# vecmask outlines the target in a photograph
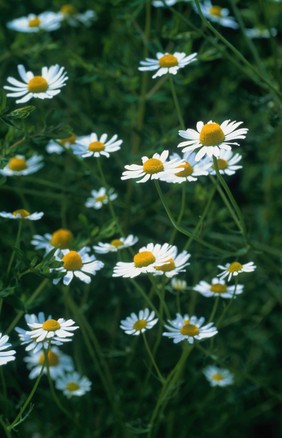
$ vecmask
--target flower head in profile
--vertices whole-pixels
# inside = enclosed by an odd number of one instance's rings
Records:
[[[96,13],[92,10],[86,10],[85,12],[79,13],[77,9],[73,6],[70,4],[66,4],[61,7],[61,8],[59,12],[59,15],[61,19],[69,25],[75,27],[82,25],[89,27],[92,23],[96,18]]]
[[[93,208],[97,210],[102,208],[104,204],[105,205],[109,203],[109,201],[112,201],[116,199],[118,195],[113,191],[115,190],[111,188],[107,191],[106,188],[102,187],[98,190],[92,190],[91,193],[91,197],[88,198],[85,203],[85,206],[89,208]]]
[[[109,158],[110,154],[114,152],[119,150],[123,140],[118,139],[118,136],[115,134],[112,138],[107,141],[108,136],[109,135],[105,133],[101,135],[100,140],[96,133],[93,133],[88,136],[80,137],[72,147],[73,153],[83,158],[94,157],[99,158],[97,157],[104,156]]]
[[[167,162],[169,151],[165,149],[161,154],[155,153],[151,159],[146,156],[142,156],[142,165],[133,164],[124,166],[126,170],[122,173],[121,180],[132,179],[139,179],[136,183],[142,183],[146,182],[150,179],[157,179],[168,178],[169,175],[173,175],[176,170],[177,166],[183,163],[177,158]]]
[[[177,293],[186,291],[187,289],[187,282],[185,280],[181,280],[177,278],[173,277],[170,284],[173,290],[173,291],[177,292]]]
[[[175,254],[175,247],[166,243],[162,245],[158,244],[149,243],[147,246],[140,248],[138,252],[134,256],[132,262],[118,262],[114,268],[113,277],[133,278],[143,273],[156,273],[161,274],[165,272],[160,269],[156,272],[156,267],[164,269],[164,265],[169,265],[171,259]]]
[[[41,31],[53,31],[58,29],[61,25],[61,18],[54,12],[47,11],[36,15],[32,13],[25,17],[21,17],[13,20],[7,23],[7,27],[12,30],[20,32],[31,33],[35,33]]]
[[[156,55],[156,59],[148,58],[140,62],[140,67],[137,68],[141,71],[148,71],[157,70],[157,72],[152,76],[153,80],[154,78],[162,76],[166,74],[171,74],[176,75],[179,69],[180,69],[197,60],[197,53],[193,53],[187,56],[185,52],[176,52],[172,54],[170,53],[164,53],[158,52]]]
[[[200,340],[211,337],[217,334],[218,332],[213,322],[204,325],[205,317],[198,318],[195,316],[190,317],[186,314],[183,316],[178,313],[175,320],[168,320],[168,325],[164,325],[168,330],[168,332],[164,332],[163,335],[172,339],[174,343],[178,343],[185,340],[191,344],[193,344],[195,340]]]
[[[147,308],[139,311],[138,314],[132,313],[124,320],[120,321],[120,328],[125,331],[126,334],[131,335],[139,335],[150,329],[158,322],[158,318],[155,318],[155,312],[151,311]]]
[[[65,83],[68,78],[64,68],[57,64],[50,67],[43,67],[41,70],[41,75],[34,75],[31,71],[27,71],[23,65],[18,65],[18,72],[22,80],[20,81],[12,77],[7,78],[8,83],[12,84],[2,87],[6,90],[10,91],[6,96],[16,98],[20,97],[20,99],[16,100],[16,103],[23,103],[27,102],[33,98],[46,99],[50,99],[61,92],[61,88],[66,85]]]
[[[76,142],[78,139],[75,133],[72,132],[71,135],[65,138],[55,140],[50,140],[46,147],[46,151],[50,154],[57,154],[59,155],[63,153],[66,149],[70,149]]]
[[[4,365],[11,361],[15,360],[15,356],[16,352],[15,350],[9,350],[9,349],[11,346],[12,345],[8,342],[9,338],[7,335],[2,335],[4,334],[0,333],[0,366]]]
[[[0,174],[6,176],[25,176],[36,172],[43,167],[44,163],[43,162],[43,157],[38,155],[34,155],[27,159],[21,155],[17,155],[11,158],[10,157],[8,164],[2,169],[0,169]]]
[[[180,136],[186,139],[186,141],[179,143],[178,147],[184,147],[183,152],[199,149],[195,158],[197,162],[207,154],[210,157],[214,156],[219,157],[221,150],[231,150],[231,146],[238,146],[240,145],[232,140],[245,139],[248,129],[244,128],[236,129],[244,122],[239,122],[226,120],[220,124],[210,121],[205,124],[201,121],[196,123],[197,130],[192,129],[182,130],[178,131]]]
[[[185,152],[181,158],[177,153],[173,153],[170,157],[171,160],[178,159],[180,164],[175,166],[175,173],[166,175],[165,175],[159,179],[164,180],[167,182],[177,183],[192,182],[197,181],[198,177],[209,174],[209,170],[212,164],[209,159],[204,159],[200,161],[196,161],[195,156],[197,155],[193,152]]]
[[[159,7],[173,6],[174,5],[177,3],[178,3],[179,0],[156,0],[152,1],[152,3],[153,6],[158,8]]]
[[[238,170],[242,168],[242,166],[237,164],[242,158],[241,154],[235,153],[235,155],[232,151],[228,150],[220,150],[219,156],[217,158],[217,163],[220,174],[225,174],[230,176],[234,174]],[[210,173],[211,174],[215,175],[216,173],[215,169],[213,164],[211,162]]]
[[[69,372],[74,370],[74,366],[73,361],[71,357],[63,353],[56,347],[52,347],[52,348],[45,351],[41,350],[35,353],[32,350],[32,353],[25,357],[24,360],[27,364],[27,367],[30,371],[29,378],[32,379],[36,378],[40,374],[43,364],[45,364],[45,369],[44,367],[43,373],[47,374],[47,365],[48,365],[51,378],[56,379],[57,377],[62,376],[65,372]],[[46,356],[47,354],[47,362],[46,360]]]
[[[16,210],[11,213],[3,211],[4,212],[0,212],[0,217],[16,220],[29,220],[34,221],[39,220],[43,217],[44,213],[42,212],[37,212],[31,213],[24,209],[19,209],[17,210]]]
[[[233,276],[235,277],[236,276],[243,272],[253,272],[256,268],[256,266],[252,261],[245,264],[242,264],[236,261],[235,261],[231,263],[227,263],[225,266],[219,265],[218,264],[218,268],[222,270],[223,272],[219,273],[217,277],[223,279],[227,277],[227,281],[230,281]]]
[[[230,286],[227,286],[224,280],[217,278],[213,278],[211,283],[204,281],[200,281],[200,283],[193,287],[195,291],[206,297],[215,297],[219,296],[219,297],[227,299],[236,298],[236,296],[242,293],[244,286],[239,284]]]
[[[255,27],[253,28],[245,29],[245,33],[249,38],[254,39],[262,39],[260,38],[267,39],[271,37],[271,36],[274,37],[277,35],[277,29],[273,27],[269,29],[262,27]]]
[[[70,398],[74,396],[82,396],[91,390],[91,386],[92,384],[88,378],[84,376],[82,376],[78,373],[74,371],[66,374],[57,378],[55,383],[56,388],[62,391],[64,395]]]
[[[229,10],[216,5],[213,5],[210,0],[205,0],[203,4],[200,5],[202,13],[206,18],[225,27],[236,29],[240,26],[238,24],[236,21],[233,17],[229,16]],[[198,12],[198,11],[197,7],[193,8]]]
[[[98,244],[93,246],[94,251],[101,254],[105,254],[111,252],[116,252],[122,249],[130,247],[134,245],[138,240],[137,236],[130,235],[126,237],[127,238],[121,237],[114,239],[108,243],[99,242]]]
[[[55,258],[63,262],[63,266],[56,268],[52,269],[53,273],[54,271],[65,274],[63,277],[53,279],[53,283],[58,284],[62,278],[63,280],[63,284],[68,286],[75,277],[87,284],[91,282],[91,276],[95,275],[97,271],[103,268],[104,264],[103,262],[96,260],[95,255],[89,256],[88,252],[91,248],[85,247],[79,251],[69,250],[67,249],[63,250],[59,250],[55,254]]]
[[[69,249],[72,245],[73,239],[74,237],[72,232],[67,229],[61,228],[51,233],[53,234],[47,233],[42,236],[38,234],[34,235],[30,244],[34,245],[36,250],[44,249],[46,253],[47,253],[54,248],[61,249]]]
[[[203,371],[204,374],[207,379],[212,387],[218,386],[222,387],[233,384],[234,380],[233,374],[228,370],[212,365],[206,367]]]

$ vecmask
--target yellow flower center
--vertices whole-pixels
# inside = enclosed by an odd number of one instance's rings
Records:
[[[62,14],[71,15],[75,15],[77,13],[77,9],[71,5],[67,4],[61,7],[60,11]]]
[[[66,385],[66,389],[69,391],[75,391],[79,389],[80,387],[78,383],[74,382],[68,382]]]
[[[178,65],[178,61],[176,57],[175,56],[170,54],[167,54],[163,56],[158,60],[160,67],[167,67],[165,68],[173,67]]]
[[[34,93],[38,93],[45,92],[48,88],[48,83],[45,78],[44,78],[41,76],[34,76],[33,78],[29,80],[28,85],[28,91]]]
[[[144,172],[150,174],[154,174],[160,172],[164,170],[164,167],[162,161],[158,159],[154,158],[150,158],[143,164],[143,168]]]
[[[154,263],[156,259],[152,252],[148,251],[143,251],[136,254],[135,255],[133,260],[134,262],[135,267],[139,268],[148,266],[153,263]]]
[[[180,332],[182,335],[189,336],[193,337],[199,334],[199,328],[195,325],[191,324],[187,323],[189,324],[185,324],[180,330]]]
[[[221,170],[225,170],[228,166],[228,161],[227,161],[223,159],[219,158],[217,159],[218,169]],[[214,168],[214,165],[211,166]]]
[[[155,269],[158,270],[165,272],[168,272],[174,269],[175,269],[175,264],[173,259],[171,258],[166,261],[168,262],[164,264],[159,266],[156,266]]]
[[[82,268],[83,264],[81,256],[75,251],[71,251],[65,255],[62,259],[63,263],[64,263],[63,267],[68,271],[74,271],[79,270]]]
[[[133,329],[140,331],[145,328],[146,328],[147,324],[147,321],[143,319],[136,321],[133,326]]]
[[[214,373],[212,376],[212,380],[217,381],[222,381],[223,379],[223,378],[222,374],[218,373]]]
[[[59,229],[53,233],[51,238],[50,241],[51,245],[57,248],[64,249],[68,248],[72,239],[73,239],[73,235],[72,232],[66,229]]]
[[[74,144],[76,140],[76,136],[73,132],[70,136],[59,140],[59,143],[63,145],[65,145],[67,143]]]
[[[220,144],[224,141],[225,137],[224,133],[221,128],[219,124],[215,123],[208,123],[203,126],[200,133],[200,143],[205,146],[215,146]]]
[[[46,320],[42,325],[43,330],[48,331],[57,331],[61,327],[58,321],[53,319],[48,319],[50,320]]]
[[[99,152],[104,150],[105,149],[105,145],[102,142],[98,141],[93,141],[95,142],[91,142],[88,147],[88,150],[94,152]]]
[[[210,287],[210,291],[214,292],[215,293],[222,294],[220,293],[225,293],[227,290],[227,286],[225,284],[221,284],[219,283],[217,284],[212,284]]]
[[[175,174],[176,176],[181,177],[187,177],[191,175],[192,175],[193,171],[193,167],[187,162],[176,167],[183,170],[180,171]]]
[[[27,168],[27,164],[25,159],[24,158],[14,157],[9,160],[8,166],[11,170],[16,171],[21,171]]]
[[[227,269],[230,273],[239,272],[242,268],[242,264],[241,264],[238,262],[235,262],[231,263],[229,267]]]
[[[95,198],[96,202],[102,202],[102,203],[108,199],[107,195],[102,195],[98,196]]]
[[[123,243],[122,241],[118,239],[115,239],[111,241],[111,245],[115,246],[117,248],[123,245],[124,245],[124,241]]]
[[[19,215],[23,218],[30,216],[30,212],[26,211],[28,210],[22,209],[17,209],[19,210],[15,210],[12,214],[15,216]]]
[[[29,20],[28,25],[30,27],[37,27],[41,24],[41,20],[37,17],[34,18]]]
[[[222,8],[219,6],[213,6],[209,8],[209,14],[212,15],[219,17],[223,16],[222,15]]]
[[[59,359],[58,355],[54,353],[54,352],[50,350],[47,355],[47,359],[49,366],[57,366],[59,363]],[[43,365],[45,362],[45,354],[43,353],[40,354],[38,361],[40,365]]]

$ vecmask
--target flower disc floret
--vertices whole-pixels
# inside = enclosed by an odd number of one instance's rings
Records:
[[[166,68],[177,66],[178,64],[178,60],[174,55],[170,54],[165,54],[167,55],[164,55],[158,60],[160,67],[168,67]]]
[[[154,263],[156,260],[155,256],[149,251],[143,251],[138,253],[133,257],[135,267],[141,268],[142,267],[146,267]]]
[[[64,255],[62,259],[63,263],[64,270],[65,269],[69,271],[74,271],[79,270],[82,268],[83,264],[82,259],[78,252],[74,251],[71,251]]]
[[[186,336],[190,336],[194,337],[199,334],[199,328],[195,325],[188,323],[181,327],[180,332],[182,335]]]
[[[34,93],[38,93],[45,92],[48,88],[48,83],[45,78],[44,78],[41,76],[34,76],[33,78],[29,80],[28,85],[28,91]]]
[[[42,326],[43,330],[50,331],[54,331],[59,330],[61,326],[60,326],[59,322],[53,319],[49,319],[43,323]]]
[[[212,15],[220,17],[222,16],[222,8],[219,6],[211,6],[209,9],[209,13]]]
[[[31,19],[28,22],[28,26],[31,27],[39,27],[41,23],[41,21],[39,17],[35,17]]]
[[[155,158],[149,158],[143,165],[143,169],[145,173],[152,174],[158,173],[163,171],[164,170],[164,166],[161,160],[159,160]]]
[[[94,152],[100,152],[104,150],[105,150],[105,146],[102,142],[98,141],[93,141],[95,142],[91,142],[88,147],[88,150]]]
[[[225,136],[223,131],[218,123],[208,123],[203,126],[200,133],[200,142],[201,142],[203,146],[215,146],[221,143],[225,140]]]
[[[14,157],[9,160],[8,165],[9,169],[10,169],[13,171],[21,171],[25,169],[27,169],[27,164],[25,159],[21,157]]]
[[[71,242],[73,238],[73,234],[70,230],[61,228],[52,233],[51,237],[50,242],[51,245],[56,248],[65,249],[69,247]]]
[[[30,212],[26,211],[28,210],[23,209],[19,209],[12,212],[14,213],[11,213],[15,216],[19,215],[23,218],[30,216]]]

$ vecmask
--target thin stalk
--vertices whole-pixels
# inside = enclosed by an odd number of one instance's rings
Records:
[[[135,288],[139,291],[141,295],[150,307],[151,309],[155,311],[156,314],[159,318],[159,313],[157,309],[152,302],[145,292],[143,290],[141,286],[132,278],[129,280],[134,284]]]
[[[0,416],[0,423],[2,426],[7,437],[8,438],[12,438],[12,434],[10,432],[7,428],[6,424],[2,418]]]
[[[224,309],[221,315],[217,321],[216,323],[216,327],[219,328],[220,326],[220,324],[224,318],[225,315],[231,306],[233,302],[236,295],[236,293],[238,282],[238,275],[235,279],[235,286],[234,291],[232,297],[229,302]]]
[[[213,306],[212,311],[208,320],[208,324],[209,323],[212,321],[213,321],[215,315],[218,307],[220,297],[218,295],[215,299],[214,305]]]
[[[181,128],[181,129],[185,129],[185,125],[184,120],[182,116],[180,107],[174,84],[173,79],[170,74],[169,78],[170,86],[172,94],[175,107],[178,118],[179,124]]]
[[[6,276],[7,274],[7,278],[8,277],[13,264],[16,252],[15,249],[19,247],[20,238],[22,229],[23,220],[21,219],[19,219],[19,222],[17,234],[13,251],[12,252],[8,265]]]
[[[162,375],[157,365],[155,360],[148,343],[146,337],[145,333],[142,333],[145,346],[146,350],[154,368],[157,374],[159,379],[162,384],[166,381],[165,380]]]

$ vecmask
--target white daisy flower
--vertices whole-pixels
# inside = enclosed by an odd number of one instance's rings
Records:
[[[253,28],[245,29],[245,32],[248,37],[252,39],[263,38],[267,39],[268,38],[271,36],[275,37],[277,34],[277,29],[272,27],[272,28],[269,29],[261,27],[257,27]]]
[[[30,337],[31,341],[35,341],[37,343],[42,343],[44,344],[53,340],[61,342],[70,341],[69,337],[71,337],[75,334],[72,332],[80,327],[73,325],[76,323],[72,319],[66,320],[63,318],[59,318],[58,320],[52,319],[47,319],[42,323],[36,322],[28,323],[28,327],[32,330],[25,333]]]
[[[149,243],[147,246],[143,247],[135,254],[133,258],[133,262],[118,262],[114,268],[113,273],[113,277],[133,278],[143,273],[156,273],[156,266],[164,269],[164,264],[169,264],[169,260],[175,255],[175,247],[166,243],[162,245],[158,244]]]
[[[63,153],[66,149],[70,149],[71,146],[75,144],[78,139],[76,135],[73,132],[70,136],[62,139],[52,140],[50,140],[46,147],[46,149],[47,153],[52,154],[57,154],[59,155]]]
[[[92,23],[96,18],[96,13],[92,10],[88,10],[82,13],[79,13],[76,8],[69,4],[64,4],[61,8],[59,12],[61,19],[71,26],[76,27],[80,25],[90,26]]]
[[[137,236],[130,235],[125,238],[123,237],[119,237],[118,239],[114,239],[109,243],[105,243],[99,242],[97,245],[93,246],[94,251],[100,254],[105,254],[111,252],[116,252],[122,249],[133,246],[138,240]]]
[[[212,387],[218,386],[222,387],[233,384],[234,380],[233,374],[228,370],[212,365],[206,367],[203,371],[204,374],[207,379]]]
[[[183,159],[178,154],[174,153],[170,156],[170,160],[178,159],[181,164],[178,164],[175,169],[177,173],[171,174],[172,173],[165,175],[159,179],[167,181],[168,182],[175,183],[192,182],[197,181],[198,177],[209,174],[209,170],[212,164],[209,159],[205,159],[200,161],[196,161],[195,156],[197,155],[193,152],[187,152],[183,154]]]
[[[138,67],[138,70],[143,71],[147,71],[158,70],[152,77],[153,79],[164,75],[168,73],[171,74],[176,75],[179,69],[184,67],[189,64],[197,60],[197,53],[193,53],[188,56],[183,52],[176,52],[172,54],[168,53],[164,53],[158,52],[156,55],[157,59],[147,58],[143,61],[140,62],[141,66],[142,67]]]
[[[53,279],[53,284],[58,284],[63,277],[63,284],[65,285],[69,285],[75,276],[83,282],[89,284],[91,281],[91,276],[96,274],[97,271],[103,268],[104,264],[103,262],[96,260],[95,255],[89,256],[88,252],[91,248],[85,247],[78,251],[71,250],[65,249],[59,250],[55,254],[55,258],[64,262],[62,267],[52,269],[52,271],[61,272],[65,275],[62,277]]]
[[[76,372],[72,372],[64,375],[57,378],[56,383],[56,388],[62,391],[64,395],[70,398],[74,396],[81,396],[90,391],[92,383],[90,381],[87,377],[83,376]]]
[[[73,153],[83,158],[104,156],[109,158],[110,154],[114,152],[119,150],[123,140],[118,140],[118,136],[115,134],[112,138],[107,141],[108,134],[105,133],[101,135],[100,140],[95,132],[87,136],[81,137],[77,140],[76,144],[72,146]]]
[[[179,2],[179,0],[154,0],[156,1],[152,1],[152,5],[155,7],[161,7],[172,6]]]
[[[122,173],[121,180],[142,178],[136,182],[138,183],[143,183],[151,179],[155,179],[168,178],[169,173],[173,175],[177,170],[177,167],[183,163],[177,159],[167,161],[167,160],[170,151],[166,150],[161,153],[162,154],[155,153],[151,159],[146,156],[142,156],[142,165],[133,164],[124,166],[126,170]]]
[[[42,156],[36,155],[33,156],[28,159],[21,155],[17,155],[11,158],[6,166],[2,169],[0,169],[0,174],[6,176],[23,176],[31,174],[37,172],[44,165]]]
[[[188,260],[191,255],[186,250],[177,255],[177,251],[178,251],[176,246],[172,246],[170,250],[170,255],[165,262],[154,266],[155,270],[153,271],[153,275],[164,275],[169,278],[179,274],[180,272],[184,272],[185,270],[184,268],[189,265]]]
[[[63,353],[56,347],[52,347],[52,349],[49,349],[47,355],[50,375],[52,379],[56,379],[57,377],[62,376],[65,372],[69,372],[74,370],[74,366],[73,361],[71,357]],[[40,373],[44,362],[46,366],[43,371],[44,374],[47,374],[47,364],[45,358],[45,354],[42,350],[36,353],[32,352],[33,353],[24,358],[24,360],[27,364],[27,368],[31,371],[28,378],[32,379],[36,378]]]
[[[125,331],[126,334],[131,335],[139,335],[150,329],[158,322],[158,318],[155,318],[155,312],[151,311],[147,308],[143,310],[140,310],[138,314],[132,313],[124,320],[120,321],[120,328]]]
[[[47,233],[42,236],[37,234],[33,236],[31,244],[35,246],[35,249],[39,250],[44,249],[46,253],[52,250],[53,248],[66,249],[70,248],[74,237],[72,232],[68,229],[60,228],[51,234]]]
[[[103,187],[98,190],[92,190],[91,193],[91,197],[89,197],[86,201],[85,206],[89,208],[93,208],[97,210],[102,208],[102,206],[108,204],[109,200],[111,201],[115,200],[118,196],[114,191],[114,189],[110,188],[107,192],[106,188]]]
[[[53,31],[58,29],[61,25],[61,18],[56,13],[47,11],[37,15],[33,14],[29,14],[28,16],[15,19],[7,23],[7,27],[12,30],[20,32],[32,33],[42,31]]]
[[[7,350],[11,346],[12,345],[8,342],[7,341],[9,340],[9,336],[5,335],[2,335],[2,333],[0,333],[0,366],[7,364],[7,363],[16,359],[15,356],[16,352],[15,350]]]
[[[227,281],[230,281],[233,276],[236,276],[243,272],[253,272],[256,268],[256,266],[252,261],[245,264],[242,264],[236,261],[231,263],[227,263],[225,266],[219,265],[217,267],[224,271],[218,275],[219,278],[223,279],[227,276]]]
[[[170,283],[170,284],[172,288],[175,292],[183,292],[187,290],[187,282],[185,280],[181,280],[176,278],[173,278]]]
[[[31,213],[24,209],[18,209],[11,213],[7,212],[4,211],[0,212],[0,217],[17,220],[20,219],[29,220],[34,221],[39,220],[43,217],[44,213],[42,212],[37,212]]]
[[[237,29],[239,26],[235,19],[231,16],[229,16],[229,10],[216,5],[213,5],[210,0],[206,0],[203,4],[200,5],[202,13],[206,18],[223,26],[235,29]],[[198,13],[198,10],[196,6],[194,8]]]
[[[61,92],[61,88],[66,85],[65,82],[68,78],[64,68],[57,64],[50,67],[43,67],[41,70],[41,75],[34,76],[34,74],[30,71],[26,71],[24,65],[18,65],[18,71],[22,81],[20,81],[12,77],[8,77],[7,80],[12,86],[9,85],[2,87],[11,92],[7,94],[7,97],[12,97],[14,98],[21,97],[21,99],[16,100],[16,103],[23,103],[27,102],[33,98],[46,99],[50,99]]]
[[[196,161],[198,161],[205,155],[219,157],[220,151],[222,149],[227,150],[231,150],[231,146],[238,146],[240,145],[232,140],[245,139],[248,129],[244,128],[236,129],[244,122],[239,122],[226,120],[220,124],[210,121],[206,124],[201,121],[196,123],[197,131],[193,129],[181,130],[179,131],[179,135],[188,141],[180,142],[177,147],[184,147],[183,152],[189,151],[193,151],[200,148],[195,157]]]
[[[211,284],[210,284],[205,281],[200,281],[200,283],[193,287],[195,291],[206,297],[215,297],[219,296],[223,298],[230,299],[242,293],[244,286],[240,284],[229,286],[228,287],[223,279],[213,278]]]
[[[242,166],[236,164],[242,159],[241,155],[237,153],[233,154],[233,152],[229,150],[220,150],[219,155],[217,158],[218,169],[219,169],[220,174],[226,174],[230,176],[234,174],[238,169],[242,168]],[[216,173],[212,161],[210,164],[210,172],[208,173],[215,175]]]
[[[169,331],[162,334],[164,336],[168,337],[172,339],[174,343],[178,343],[185,340],[192,344],[194,343],[194,340],[200,340],[211,337],[217,334],[218,332],[213,322],[207,324],[203,326],[205,319],[204,317],[198,318],[195,316],[189,317],[187,314],[182,317],[180,314],[177,314],[177,318],[174,320],[168,320],[169,325],[164,325]]]

